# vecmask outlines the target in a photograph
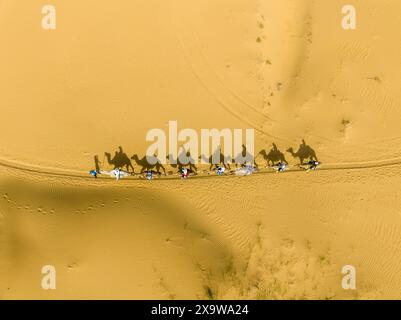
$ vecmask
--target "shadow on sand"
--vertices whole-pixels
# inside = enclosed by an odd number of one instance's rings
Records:
[[[183,168],[187,168],[194,172],[197,172],[197,168],[193,162],[195,162],[191,155],[189,151],[184,150],[183,149],[179,155],[178,154],[178,159],[174,159],[173,155],[170,154],[167,158],[168,161],[170,166],[176,169],[179,171]],[[176,160],[175,163],[171,163],[170,158]],[[189,162],[185,161],[185,162],[180,159],[187,158]]]
[[[123,169],[125,168],[127,172],[134,172],[134,167],[133,167],[130,159],[127,155],[123,150],[123,149],[120,145],[118,148],[119,150],[115,152],[114,156],[112,158],[110,153],[106,152],[105,153],[105,154],[108,164],[114,167],[114,169],[118,168]],[[97,156],[95,156],[95,166],[96,164],[96,160]],[[132,171],[129,170],[131,169]]]
[[[267,163],[267,166],[273,166],[277,165],[281,162],[283,162],[286,164],[288,164],[287,160],[285,159],[285,155],[278,149],[276,144],[274,142],[269,152],[265,151],[267,150],[261,150],[259,153]]]
[[[306,144],[305,140],[302,140],[302,142],[299,146],[298,150],[295,153],[292,147],[287,150],[294,158],[299,158],[299,161],[302,166],[312,160],[318,161],[315,151],[310,146]]]
[[[255,157],[250,153],[247,150],[246,146],[244,145],[242,145],[242,152],[236,155],[233,162],[234,163],[236,168],[239,166],[241,167],[245,167],[249,164],[243,162],[243,159],[252,159],[253,165],[253,166],[258,167],[258,166],[255,161]]]
[[[204,155],[199,156],[199,160],[202,160],[206,162],[211,166],[209,166],[209,170],[210,172],[213,168],[214,165],[215,169],[219,166],[224,166],[225,169],[229,169],[230,171],[230,163],[229,165],[231,159],[226,159],[223,153],[222,154],[219,148],[217,148],[213,153],[211,156],[207,157]],[[217,159],[217,161],[213,161],[213,159]]]
[[[141,167],[141,171],[140,172],[141,174],[148,170],[156,169],[157,173],[160,174],[160,169],[162,169],[164,174],[165,175],[166,175],[166,171],[164,167],[158,160],[158,159],[157,155],[153,155],[151,161],[151,162],[155,162],[155,164],[150,164],[146,156],[144,156],[141,158],[136,154],[134,154],[131,158],[137,165]]]

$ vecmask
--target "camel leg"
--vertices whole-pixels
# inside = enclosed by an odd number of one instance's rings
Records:
[[[160,171],[161,167],[163,169],[164,175],[166,175],[165,172],[165,170],[163,166],[159,163],[157,163],[156,166],[157,173],[160,175],[161,174]]]
[[[313,153],[312,157],[314,158],[312,160],[318,161],[317,157],[315,153]]]

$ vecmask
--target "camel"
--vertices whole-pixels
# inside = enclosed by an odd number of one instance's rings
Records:
[[[300,163],[301,165],[305,164],[305,159],[306,161],[307,162],[313,160],[318,161],[315,151],[308,145],[306,144],[304,140],[302,140],[302,142],[297,152],[294,152],[294,151],[292,147],[287,150],[294,158],[298,158],[300,159]]]
[[[267,161],[267,165],[275,166],[277,162],[278,163],[283,162],[283,163],[288,164],[283,153],[279,150],[278,150],[277,146],[273,143],[273,148],[267,154],[266,150],[263,150],[258,153],[261,154],[263,158],[263,159]]]
[[[140,159],[139,158],[137,154],[135,154],[130,158],[133,160],[140,166],[142,167],[140,172],[141,174],[147,170],[151,170],[155,168],[156,168],[157,173],[160,174],[160,169],[162,169],[165,176],[166,174],[166,172],[164,166],[158,162],[157,162],[154,164],[149,164],[149,162],[147,160],[146,156],[145,156]],[[157,158],[155,155],[153,156],[156,158]]]
[[[109,164],[114,166],[114,169],[126,167],[126,170],[129,172],[130,167],[132,170],[132,172],[134,172],[134,168],[132,165],[131,161],[125,153],[121,152],[122,149],[120,149],[120,152],[115,152],[115,154],[113,158],[111,158],[111,154],[107,152],[105,152],[105,155]]]

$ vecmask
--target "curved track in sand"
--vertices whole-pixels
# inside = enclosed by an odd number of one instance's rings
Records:
[[[273,118],[248,101],[233,89],[229,87],[215,69],[211,65],[207,56],[202,49],[203,45],[198,34],[190,25],[186,24],[177,16],[173,25],[175,32],[175,36],[181,47],[182,52],[194,76],[200,84],[221,107],[235,118],[252,127],[258,132],[275,140],[291,144],[290,140],[280,137],[269,132],[264,127],[266,121],[280,125],[285,128],[285,124],[278,120]],[[349,148],[360,147],[368,150],[374,148],[374,145],[387,141],[401,141],[401,135],[397,135],[388,138],[372,139],[363,143],[349,145]],[[313,137],[333,143],[338,142],[334,139],[316,134],[312,134]],[[303,136],[297,136],[296,139],[301,140]]]
[[[76,170],[47,168],[32,165],[16,163],[5,159],[0,159],[0,166],[9,169],[17,170],[23,172],[49,176],[76,179],[89,179],[93,181],[95,179],[87,173],[90,171],[85,172]],[[395,158],[383,160],[366,162],[344,163],[332,163],[322,164],[317,171],[340,170],[355,170],[368,169],[401,165],[401,158]],[[198,174],[190,177],[190,180],[194,179],[209,178],[222,178],[206,170]],[[286,171],[281,174],[306,171],[298,166],[300,165],[290,165]],[[163,176],[154,179],[154,181],[171,180],[182,180],[178,175],[169,175],[167,176]],[[142,174],[135,173],[132,177],[123,178],[124,181],[136,181],[145,180]],[[276,173],[277,172],[270,167],[263,168],[253,174],[259,175],[264,174]],[[99,175],[97,179],[108,180],[113,180],[115,179],[108,176],[103,176]],[[229,173],[224,176],[226,177],[233,177],[238,175]]]

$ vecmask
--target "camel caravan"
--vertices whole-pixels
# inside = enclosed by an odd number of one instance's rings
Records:
[[[144,179],[151,180],[155,177],[167,176],[177,174],[183,179],[187,179],[191,176],[202,174],[215,174],[218,176],[228,175],[232,174],[242,176],[247,176],[259,171],[261,167],[272,169],[279,173],[286,171],[289,167],[289,163],[286,159],[285,154],[278,149],[277,145],[274,142],[270,150],[261,150],[256,157],[252,157],[254,163],[239,163],[236,157],[229,159],[223,155],[219,149],[215,150],[213,154],[208,157],[201,155],[197,158],[207,164],[207,167],[203,164],[197,166],[189,151],[183,150],[174,162],[172,155],[166,156],[167,160],[164,166],[159,160],[156,154],[152,157],[146,156],[139,157],[137,153],[129,157],[120,146],[113,156],[109,152],[105,152],[103,163],[96,154],[94,158],[95,162],[95,169],[88,172],[97,179],[99,174],[112,176],[117,180],[131,176],[138,176]],[[296,152],[291,146],[286,151],[294,158],[300,161],[294,166],[305,171],[316,170],[320,164],[317,158],[316,153],[303,139]],[[245,145],[242,145],[242,151],[240,155],[243,158],[248,155]],[[106,166],[112,170],[105,170],[100,168]],[[188,159],[185,163],[179,159]],[[136,171],[134,167],[139,167]]]

